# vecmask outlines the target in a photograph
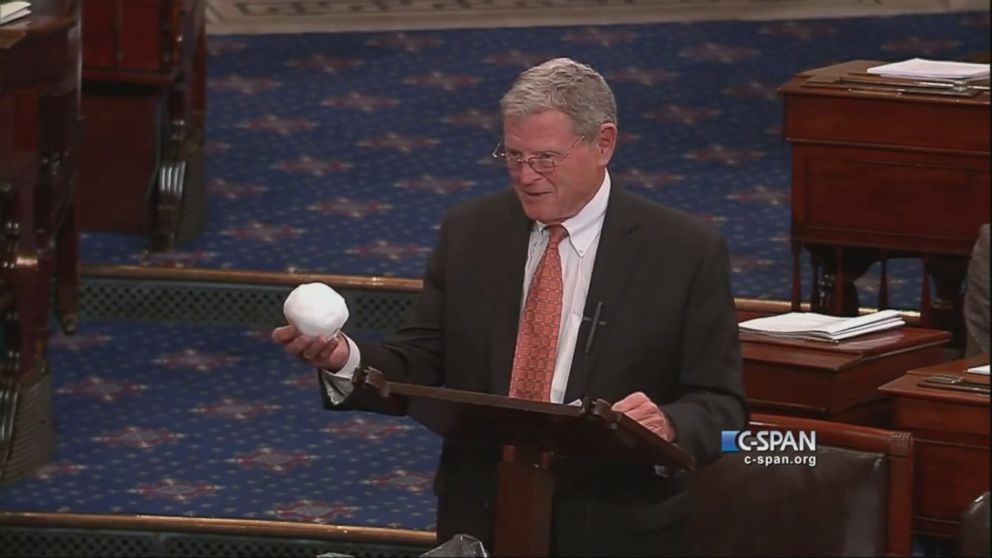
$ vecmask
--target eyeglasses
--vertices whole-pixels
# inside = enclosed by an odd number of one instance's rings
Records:
[[[526,158],[521,156],[508,154],[502,141],[499,142],[491,153],[491,157],[496,160],[503,159],[508,167],[512,170],[518,170],[524,162],[536,172],[540,174],[549,174],[555,171],[557,167],[575,148],[579,143],[585,139],[584,135],[577,137],[575,142],[564,152],[560,154],[556,153],[549,153],[531,156]]]

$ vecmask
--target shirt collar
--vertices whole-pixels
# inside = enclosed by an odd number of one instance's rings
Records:
[[[568,240],[580,257],[588,250],[601,231],[611,188],[611,178],[607,170],[599,189],[592,199],[575,215],[561,223],[568,232]],[[537,222],[538,228],[542,233],[547,226],[543,223]]]

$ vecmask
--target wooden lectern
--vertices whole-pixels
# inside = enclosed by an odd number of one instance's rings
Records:
[[[672,470],[692,470],[695,464],[692,457],[625,415],[611,410],[610,404],[602,400],[584,400],[580,406],[516,399],[503,396],[412,384],[389,382],[375,369],[361,369],[353,380],[357,387],[350,397],[361,408],[386,414],[409,416],[446,440],[484,443],[503,448],[501,461],[492,465],[497,468],[497,490],[492,552],[497,556],[548,556],[550,551],[552,497],[555,483],[554,461],[559,456],[593,456],[610,461],[622,461],[662,466]]]

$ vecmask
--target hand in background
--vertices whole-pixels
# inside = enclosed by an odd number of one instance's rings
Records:
[[[322,336],[310,337],[304,335],[291,324],[273,329],[271,336],[273,340],[283,345],[288,353],[315,367],[329,370],[335,372],[341,369],[347,361],[350,354],[349,344],[341,333],[332,338]]]
[[[649,398],[642,392],[636,392],[627,396],[613,405],[610,409],[627,415],[667,441],[672,442],[677,439],[677,433],[669,417]]]

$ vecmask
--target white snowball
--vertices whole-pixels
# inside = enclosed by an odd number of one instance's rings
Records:
[[[322,283],[310,283],[300,285],[291,292],[284,303],[284,314],[289,324],[293,325],[306,336],[320,336],[332,337],[340,331],[349,317],[349,313],[344,298],[330,287]]]

